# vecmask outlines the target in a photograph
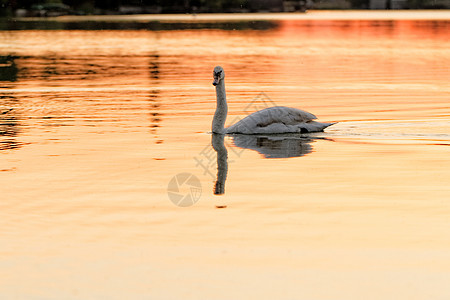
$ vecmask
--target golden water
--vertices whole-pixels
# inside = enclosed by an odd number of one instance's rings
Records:
[[[371,20],[365,12],[362,19],[340,20],[290,18],[252,22],[165,23],[155,30],[144,30],[148,24],[127,23],[115,31],[112,25],[104,30],[67,29],[63,30],[0,30],[1,77],[0,82],[0,299],[446,299],[450,297],[450,45],[448,20],[407,20]],[[256,137],[242,142],[253,144],[253,149],[243,148],[237,138],[225,137],[228,171],[223,195],[213,195],[217,166],[209,132],[216,101],[211,72],[216,64],[225,68],[229,110],[227,125],[260,107],[275,105],[298,107],[316,114],[321,122],[338,122],[323,133],[291,137]],[[190,207],[178,207],[170,201],[167,188],[172,178],[180,173],[189,173],[201,180],[200,200]],[[179,193],[190,193],[184,186]]]

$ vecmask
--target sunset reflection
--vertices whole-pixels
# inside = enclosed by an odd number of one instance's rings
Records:
[[[450,120],[450,49],[448,12],[408,12],[329,11],[286,14],[166,15],[68,16],[34,19],[21,18],[1,24],[0,37],[0,235],[2,264],[0,295],[5,299],[137,299],[286,299],[391,299],[447,299],[450,252],[450,187]],[[293,107],[314,113],[320,121],[338,123],[318,133],[286,136],[221,136],[210,133],[216,101],[211,72],[217,64],[225,68],[228,109],[227,126],[258,109],[251,105],[263,95],[274,105]],[[177,181],[180,173],[182,178],[197,178],[202,187],[194,186],[198,201],[181,208],[169,200],[168,183],[177,195],[189,194],[193,188]]]

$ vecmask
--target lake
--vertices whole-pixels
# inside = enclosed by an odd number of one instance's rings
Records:
[[[73,17],[3,21],[0,28],[0,220],[0,297],[4,299],[446,299],[450,298],[450,12],[355,12],[351,11],[296,14]],[[215,65],[222,65],[226,74],[229,125],[262,108],[278,105],[300,108],[316,115],[319,121],[338,123],[319,133],[266,136],[212,136],[211,123],[216,104],[212,72]]]

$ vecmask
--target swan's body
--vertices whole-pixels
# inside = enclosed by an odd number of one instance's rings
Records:
[[[317,118],[313,114],[294,108],[279,106],[274,106],[258,111],[248,116],[231,126],[225,129],[226,133],[258,134],[277,133],[304,133],[321,131],[333,123],[323,123],[312,121]]]
[[[280,106],[270,107],[256,112],[246,117],[228,128],[224,128],[227,112],[227,106],[224,79],[225,76],[222,67],[216,66],[213,73],[214,77],[214,84],[216,88],[217,106],[212,125],[212,132],[230,134],[236,133],[245,134],[265,134],[288,133],[302,133],[323,131],[327,127],[335,123],[322,123],[315,121],[316,117],[311,113],[294,108]]]

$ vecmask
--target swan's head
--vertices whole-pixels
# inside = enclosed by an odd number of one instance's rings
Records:
[[[220,66],[216,66],[214,69],[213,74],[214,80],[212,84],[215,86],[219,84],[220,80],[223,80],[225,76],[225,74],[223,68]]]

